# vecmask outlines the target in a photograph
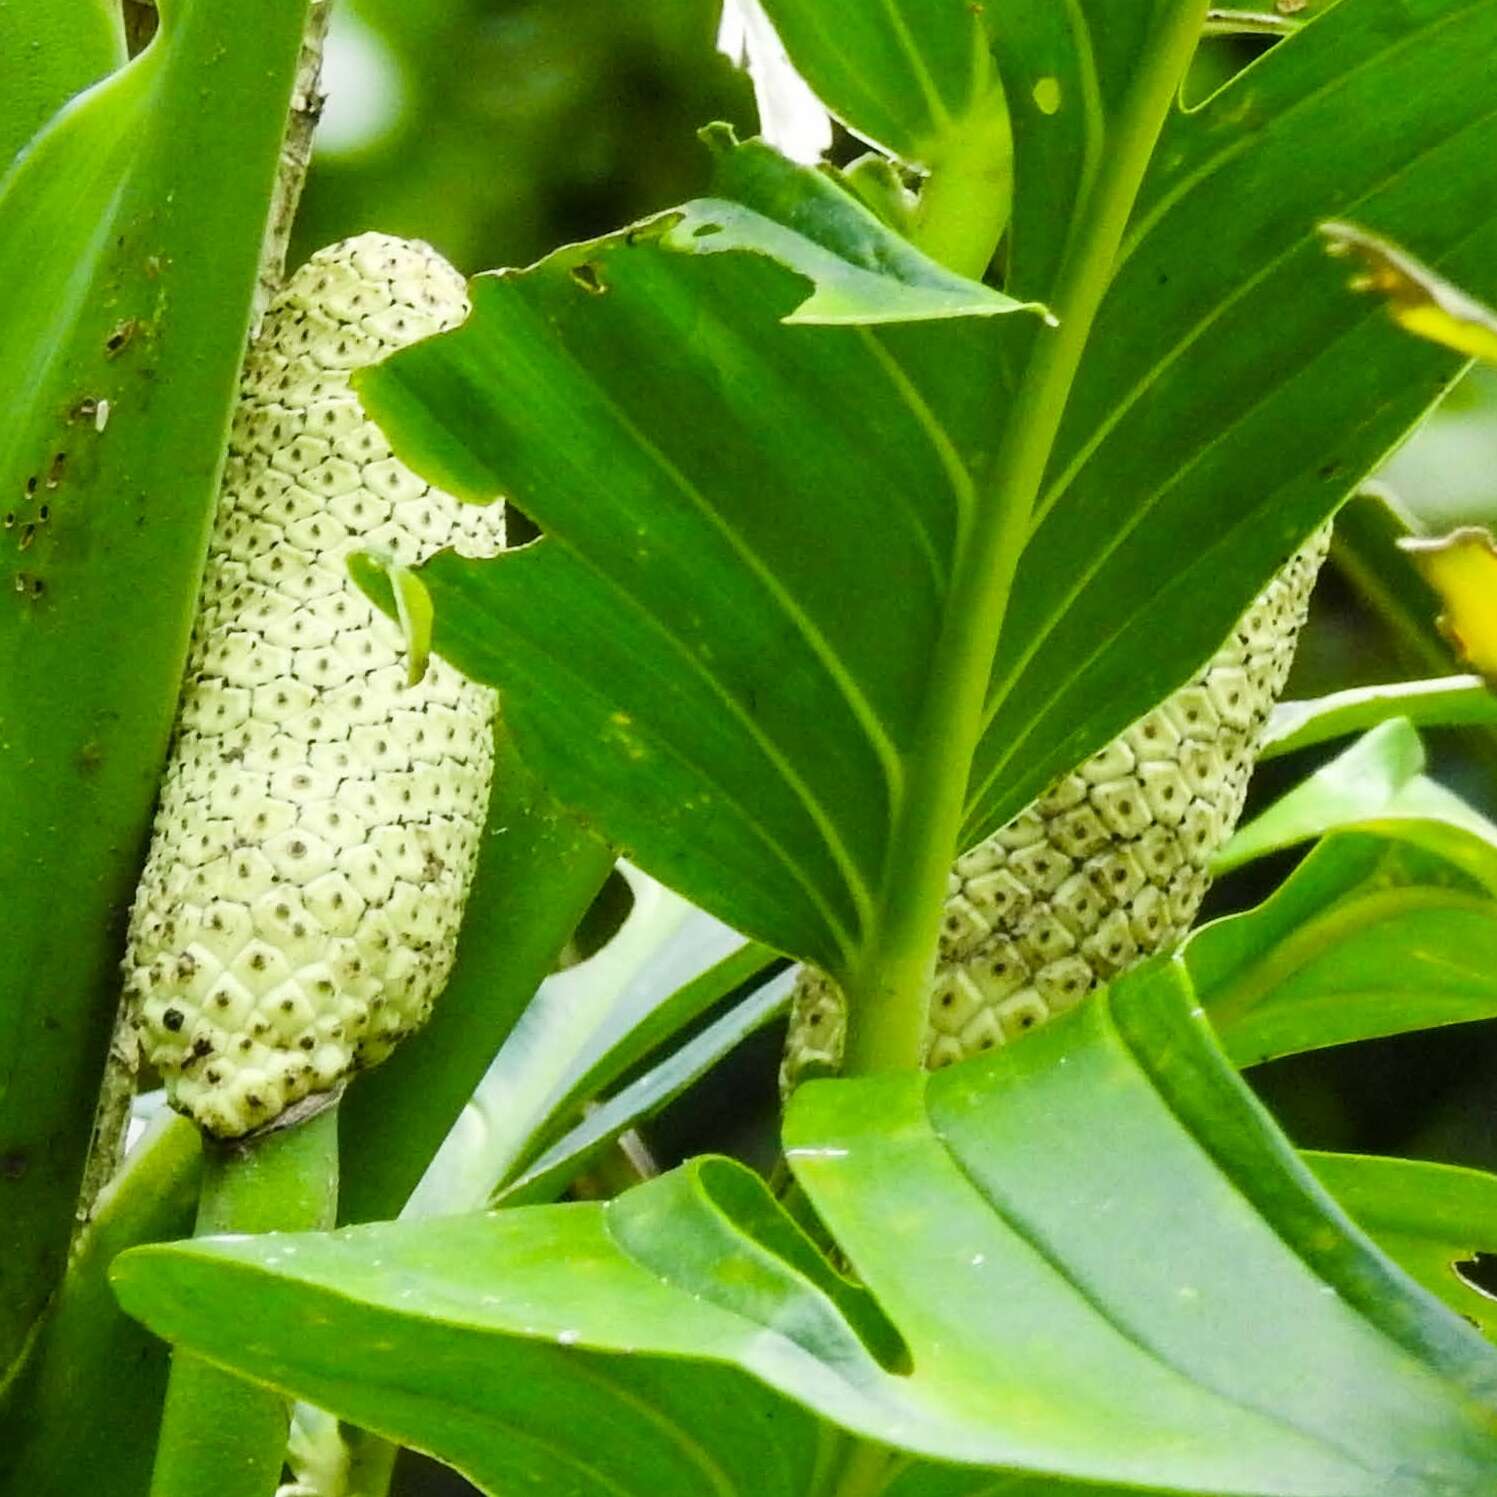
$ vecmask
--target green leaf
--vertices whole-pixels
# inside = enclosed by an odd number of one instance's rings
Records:
[[[496,733],[496,762],[489,809],[452,975],[428,1023],[381,1066],[357,1078],[340,1105],[340,1220],[354,1222],[393,1218],[405,1205],[495,1055],[543,981],[613,864],[613,852],[551,800],[518,758],[506,732]]]
[[[970,477],[931,411],[961,405],[970,432],[994,373],[990,348],[958,322],[925,324],[917,378],[890,353],[881,330],[778,325],[806,296],[804,278],[760,254],[702,255],[717,239],[664,239],[627,233],[561,251],[525,272],[475,280],[473,314],[456,336],[433,340],[363,377],[364,398],[416,464],[450,490],[481,500],[503,490],[545,529],[545,539],[481,568],[444,556],[420,570],[436,604],[435,648],[476,679],[505,681],[507,717],[525,756],[565,801],[600,809],[609,834],[653,871],[747,934],[839,969],[860,943],[882,873],[889,812],[898,795],[940,614],[956,508],[969,500]]]
[[[1497,726],[1497,696],[1475,675],[1396,682],[1350,689],[1319,698],[1284,703],[1275,711],[1266,732],[1259,759],[1273,758],[1400,718],[1416,726]]]
[[[1105,0],[1078,0],[1063,6],[1028,2],[984,7],[981,13],[1007,98],[1013,139],[1015,195],[1007,263],[1007,284],[1027,295],[1050,296],[1077,223],[1105,167],[1107,147],[1126,105],[1129,88],[1146,68],[1157,7],[1142,5],[1120,7]]]
[[[697,1035],[600,1104],[497,1194],[496,1204],[514,1205],[554,1200],[577,1174],[621,1134],[658,1111],[705,1075],[736,1046],[786,1010],[795,974],[789,971],[765,983]],[[733,964],[728,973],[717,975],[715,984],[730,990],[762,967],[766,952],[750,944],[718,966]]]
[[[1387,232],[1416,234],[1423,253],[1482,293],[1497,289],[1497,234],[1491,146],[1472,65],[1497,45],[1497,10],[1464,0],[1363,0],[1330,8],[1195,109],[1166,122],[1060,431],[1000,648],[989,730],[978,756],[965,841],[976,842],[1182,681],[1177,660],[1209,658],[1268,575],[1408,429],[1459,369],[1457,358],[1403,337],[1372,304],[1347,296],[1313,229],[1328,210],[1351,211]],[[988,7],[991,13],[1061,28],[1073,7]],[[1010,281],[1014,295],[1049,296],[1045,272]],[[1074,192],[1057,166],[1045,178],[1047,192]],[[1371,117],[1386,123],[1371,141],[1358,123]],[[1013,234],[1018,245],[1026,212],[1020,195]]]
[[[474,1094],[469,1119],[446,1142],[407,1208],[409,1214],[427,1215],[474,1210],[575,1124],[584,1107],[767,963],[774,955],[762,947],[743,945],[734,934],[646,876],[628,870],[635,903],[620,932],[591,959],[549,978],[520,1016]]]
[[[60,1273],[119,987],[120,918],[130,901],[172,723],[307,0],[163,4],[161,32],[148,50],[62,113],[0,182],[0,283],[25,292],[0,297],[0,597],[0,735],[9,779],[0,798],[0,899],[8,932],[0,958],[0,1227],[0,1380]]]
[[[684,205],[681,222],[667,236],[679,247],[704,236],[714,242],[697,248],[710,252],[740,250],[767,254],[811,278],[811,296],[784,319],[787,323],[872,325],[959,316],[983,316],[1019,311],[1045,312],[1040,302],[1022,302],[939,265],[888,228],[886,222],[825,173],[791,163],[759,140],[738,144],[727,126],[715,126],[702,133],[715,152],[714,198]]]
[[[938,168],[974,134],[1004,120],[1004,105],[981,21],[981,11],[965,5],[933,6],[920,0],[854,0],[831,11],[817,0],[764,0],[764,7],[795,66],[829,110],[853,131],[915,167]]]
[[[1254,859],[1298,845],[1338,827],[1389,817],[1422,817],[1462,826],[1497,846],[1497,827],[1446,787],[1424,775],[1425,753],[1417,732],[1405,718],[1395,718],[1377,726],[1238,831],[1213,859],[1213,872],[1221,875]]]
[[[1019,1046],[931,1076],[913,1072],[802,1087],[786,1124],[787,1151],[798,1180],[864,1287],[836,1275],[749,1172],[726,1160],[701,1159],[606,1204],[548,1207],[279,1240],[205,1242],[136,1250],[115,1266],[123,1304],[170,1340],[452,1461],[492,1493],[560,1479],[556,1465],[537,1470],[537,1444],[555,1433],[556,1403],[593,1436],[567,1490],[583,1493],[807,1492],[804,1467],[787,1479],[787,1437],[803,1450],[805,1427],[784,1405],[768,1428],[764,1402],[722,1401],[724,1366],[743,1370],[843,1427],[937,1460],[1200,1493],[1355,1497],[1485,1493],[1497,1451],[1497,1352],[1376,1252],[1316,1184],[1217,1050],[1178,965],[1156,962]],[[621,1390],[637,1398],[627,1448],[603,1424]],[[688,1439],[716,1479],[680,1474],[679,1452]],[[731,1457],[757,1438],[761,1468],[746,1473]]]
[[[126,52],[119,6],[116,0],[30,0],[26,3],[0,5],[0,57],[5,58],[5,91],[0,101],[0,173],[66,102],[125,62]]]
[[[1403,1270],[1462,1317],[1474,1322],[1489,1339],[1497,1340],[1497,1301],[1462,1274],[1479,1258],[1497,1253],[1497,1177],[1482,1171],[1426,1162],[1306,1151],[1303,1157],[1319,1180],[1348,1213]]]
[[[1335,833],[1318,845],[1279,889],[1256,909],[1211,923],[1189,937],[1182,955],[1229,1056],[1241,1066],[1300,1051],[1444,1024],[1497,1016],[1497,845],[1467,828],[1442,821],[1409,819],[1374,822]]]
[[[750,936],[842,972],[863,948],[892,870],[888,830],[908,797],[917,726],[933,683],[956,534],[984,490],[1010,392],[1004,368],[1031,341],[1012,318],[876,328],[780,326],[805,299],[805,278],[756,253],[684,254],[715,242],[624,233],[556,254],[527,271],[477,280],[470,323],[371,372],[362,389],[404,454],[436,481],[478,500],[505,491],[547,532],[541,543],[488,563],[439,558],[422,571],[436,605],[435,646],[472,676],[502,684],[521,751],[566,802],[582,805],[647,868]],[[1197,112],[1171,120],[1071,402],[1007,619],[962,841],[974,843],[1180,683],[1217,645],[1265,578],[1421,412],[1454,361],[1400,337],[1375,308],[1342,295],[1312,233],[1327,196],[1363,195],[1377,212],[1466,252],[1497,233],[1487,219],[1491,162],[1477,131],[1480,59],[1497,43],[1497,13],[1456,0],[1359,0],[1307,26]],[[1058,48],[1072,34],[1053,8],[1013,10],[1012,50],[1036,27]],[[1388,125],[1371,148],[1348,124],[1375,101]],[[1130,25],[1106,33],[1109,80],[1129,55]]]

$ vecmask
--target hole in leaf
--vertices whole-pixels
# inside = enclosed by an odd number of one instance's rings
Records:
[[[583,262],[572,267],[569,273],[574,282],[585,291],[591,294],[605,294],[607,287],[599,273],[597,266],[589,262]]]
[[[1497,1300],[1497,1254],[1478,1251],[1471,1258],[1454,1261],[1452,1267],[1458,1277],[1472,1290],[1488,1299]]]

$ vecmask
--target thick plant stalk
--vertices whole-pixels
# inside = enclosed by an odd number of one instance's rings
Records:
[[[1176,941],[1187,930],[1208,887],[1210,859],[1236,826],[1264,727],[1286,679],[1329,532],[1316,534],[1255,601],[1211,660],[1190,682],[1050,789],[999,831],[959,858],[951,872],[926,1029],[923,1063],[934,1069],[1008,1042],[1074,1005],[1106,980]],[[787,1089],[802,1078],[840,1069],[846,1030],[845,998],[827,975],[807,969],[796,987],[782,1081]]]
[[[174,1349],[149,1497],[272,1497],[281,1475],[290,1411],[283,1395],[211,1365],[182,1348]],[[207,1146],[195,1235],[329,1229],[335,1220],[337,1185],[337,1113],[333,1107],[294,1127],[275,1129],[252,1140]]]
[[[246,365],[175,740],[150,851],[132,914],[126,965],[128,994],[146,1058],[162,1072],[171,1101],[213,1134],[229,1138],[264,1128],[300,1099],[335,1094],[352,1070],[375,1063],[424,1019],[449,970],[485,810],[492,765],[493,694],[436,660],[418,685],[408,687],[400,634],[354,587],[345,570],[350,552],[368,546],[411,566],[444,545],[490,555],[502,544],[502,516],[433,490],[396,460],[349,387],[352,370],[461,320],[468,308],[462,279],[427,247],[370,234],[316,254],[272,303]]]

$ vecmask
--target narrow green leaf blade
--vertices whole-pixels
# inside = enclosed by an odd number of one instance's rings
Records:
[[[1273,758],[1402,717],[1415,726],[1497,726],[1497,696],[1475,675],[1461,675],[1352,688],[1320,698],[1282,703],[1267,728],[1260,758]]]
[[[1497,845],[1468,828],[1443,821],[1408,819],[1368,823],[1327,836],[1269,899],[1253,910],[1213,922],[1190,936],[1182,956],[1231,1058],[1242,1067],[1300,1051],[1439,1025],[1497,1016]]]
[[[552,1201],[583,1168],[623,1132],[637,1125],[683,1093],[740,1043],[786,1010],[794,977],[787,972],[763,985],[685,1044],[595,1108],[582,1121],[533,1160],[517,1178],[498,1193],[495,1204],[514,1205]],[[749,975],[764,960],[763,948],[744,947],[732,975]]]
[[[466,1123],[450,1135],[406,1207],[407,1214],[430,1215],[474,1210],[575,1124],[584,1109],[636,1065],[773,957],[764,947],[744,946],[733,933],[635,869],[625,871],[635,896],[633,907],[619,932],[593,958],[546,979],[522,1013],[475,1090]]]
[[[7,1369],[60,1272],[119,988],[119,947],[173,718],[307,0],[162,4],[161,31],[147,51],[60,114],[0,183],[0,339],[0,597],[0,735],[6,784],[0,798],[0,905],[7,919],[0,968],[0,1261],[0,1369]]]

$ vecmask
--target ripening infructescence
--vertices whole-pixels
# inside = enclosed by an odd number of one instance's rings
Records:
[[[1236,825],[1264,726],[1286,680],[1329,533],[1323,529],[1297,553],[1248,609],[1217,653],[1191,681],[1046,792],[999,831],[957,859],[950,876],[926,1033],[925,1063],[934,1069],[1010,1041],[1075,1004],[1107,979],[1176,941],[1189,927],[1209,884],[1209,862]],[[786,1090],[809,1075],[838,1069],[847,1026],[844,996],[827,975],[807,968],[797,982],[782,1078]]]
[[[352,371],[463,319],[469,309],[463,279],[427,246],[369,234],[317,253],[272,303],[246,361],[174,740],[149,854],[132,912],[126,966],[128,998],[146,1058],[162,1073],[172,1103],[217,1136],[236,1136],[270,1123],[294,1101],[335,1088],[351,1071],[375,1063],[425,1018],[449,971],[485,813],[493,760],[494,695],[434,658],[419,685],[408,686],[400,631],[355,588],[345,567],[351,550],[370,547],[409,566],[445,546],[489,556],[503,545],[502,509],[469,507],[426,484],[396,459],[350,387]]]

